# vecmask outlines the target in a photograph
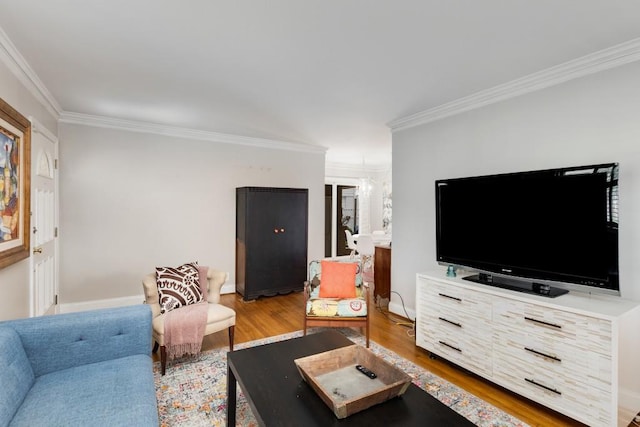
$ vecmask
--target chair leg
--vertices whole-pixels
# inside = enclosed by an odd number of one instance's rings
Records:
[[[369,327],[367,324],[366,329],[366,348],[369,348],[369,340],[370,342],[369,335]]]
[[[366,348],[369,348],[370,334],[370,320],[369,313],[368,311],[366,318],[365,328],[366,342]],[[369,310],[370,306],[366,309]]]
[[[230,326],[228,329],[229,341],[230,351],[233,351],[234,345],[234,332],[235,326]]]
[[[167,357],[166,352],[166,348],[163,344],[162,346],[160,346],[161,366],[161,375],[164,376],[166,371],[166,361]]]
[[[159,345],[157,341],[155,341],[153,349],[152,348],[152,353],[156,353],[158,351],[159,347]]]

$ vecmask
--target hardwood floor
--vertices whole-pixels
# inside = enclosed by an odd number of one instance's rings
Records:
[[[431,359],[428,352],[415,346],[412,327],[408,320],[379,309],[374,309],[371,313],[370,338],[377,343],[473,394],[532,426],[582,426],[583,424],[514,394],[479,377],[440,359]],[[300,330],[303,328],[303,310],[304,302],[302,292],[270,297],[262,297],[252,302],[244,302],[238,294],[222,295],[222,303],[236,311],[235,343],[239,343]],[[225,331],[205,337],[203,350],[228,346],[228,337]],[[170,370],[170,362],[166,368]]]

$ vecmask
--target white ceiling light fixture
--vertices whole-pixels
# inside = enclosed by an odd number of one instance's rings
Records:
[[[356,191],[356,197],[364,197],[368,198],[371,194],[374,185],[374,181],[368,176],[367,177],[363,177],[359,179],[358,183],[358,187]],[[368,172],[365,163],[365,159],[363,155],[362,162],[362,171],[361,169],[362,175]]]
[[[358,187],[356,193],[357,197],[369,197],[372,191],[373,187],[373,181],[369,178],[362,178],[359,180]]]

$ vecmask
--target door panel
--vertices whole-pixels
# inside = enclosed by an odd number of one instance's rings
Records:
[[[55,137],[51,135],[40,125],[33,123],[32,146],[32,198],[31,202],[32,212],[32,254],[31,261],[33,274],[32,278],[31,315],[36,316],[55,312],[57,289],[57,193],[57,175],[56,162],[58,145]]]
[[[248,246],[252,248],[253,254],[250,258],[250,271],[256,274],[253,278],[255,285],[254,289],[268,289],[282,287],[295,286],[297,283],[291,283],[291,277],[301,277],[300,284],[306,276],[306,225],[307,195],[302,193],[294,193],[273,191],[253,192],[248,206],[249,210],[259,212],[255,217],[255,221],[249,222],[250,229],[247,234],[249,239]],[[305,270],[302,274],[293,272],[299,266],[303,266]]]

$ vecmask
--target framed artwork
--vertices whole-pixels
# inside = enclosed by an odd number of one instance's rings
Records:
[[[3,268],[28,257],[30,253],[30,147],[31,126],[28,120],[0,98],[0,268]]]

